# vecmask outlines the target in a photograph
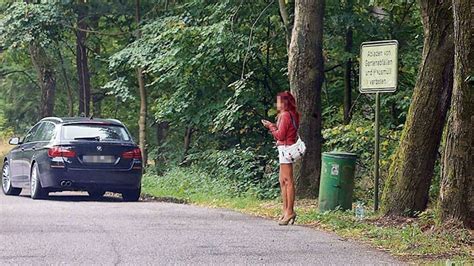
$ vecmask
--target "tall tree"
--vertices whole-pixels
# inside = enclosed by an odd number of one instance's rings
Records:
[[[142,158],[144,166],[146,166],[147,160],[146,132],[147,102],[147,96],[144,79],[143,72],[143,68],[138,66],[137,71],[137,76],[138,84],[140,99],[140,109],[138,125],[139,125],[139,144],[142,154]],[[141,16],[140,7],[140,0],[136,0],[136,22],[138,27],[140,27]],[[140,30],[137,30],[137,37],[139,38],[141,34]]]
[[[454,72],[454,84],[451,105],[450,115],[448,120],[444,156],[440,198],[439,204],[441,212],[441,216],[442,220],[457,219],[461,220],[466,224],[474,225],[474,135],[473,131],[474,127],[474,88],[473,84],[474,72],[474,0],[453,0],[454,30],[455,59]]]
[[[351,54],[353,46],[353,32],[352,25],[348,25],[346,29],[345,38],[345,51],[348,57],[345,63],[344,76],[344,124],[349,124],[351,119],[352,92],[352,59],[348,56]],[[346,5],[346,11],[348,15],[351,15],[353,11],[353,0],[347,0]]]
[[[165,144],[168,133],[169,127],[169,123],[167,122],[158,121],[157,123],[156,121],[156,144],[157,150],[156,155],[154,159],[157,170],[159,169],[163,169],[165,159],[166,159],[162,151],[163,151],[162,146]]]
[[[319,183],[319,179],[321,164],[321,91],[324,74],[324,63],[322,50],[323,40],[323,23],[325,0],[297,0],[295,3],[295,16],[289,52],[289,57],[288,68],[291,92],[295,95],[299,111],[301,112],[300,129],[300,135],[307,145],[307,152],[301,161],[295,165],[296,186],[297,194],[301,196],[315,196]]]
[[[79,112],[79,114],[83,114],[88,117],[90,113],[91,89],[90,78],[90,74],[88,64],[86,41],[87,33],[87,19],[88,7],[85,0],[79,0],[77,8],[77,19],[76,42],[76,63],[78,79]]]
[[[291,39],[292,27],[291,22],[288,11],[286,7],[286,1],[284,0],[279,0],[279,8],[280,16],[282,20],[283,25],[285,30],[285,36],[287,45],[287,49],[289,49]]]
[[[34,120],[38,120],[38,116],[43,117],[53,115],[55,105],[56,85],[56,65],[52,50],[58,48],[52,40],[61,34],[61,25],[63,21],[62,15],[62,11],[59,5],[53,4],[35,3],[32,1],[28,0],[26,1],[16,1],[8,4],[8,8],[2,15],[0,21],[0,42],[1,50],[10,53],[20,52],[20,54],[26,54],[31,58],[31,63],[28,63],[28,67],[33,66],[38,81],[34,83],[40,87],[40,101],[34,101],[34,105],[39,105],[37,115]],[[15,80],[13,89],[16,90],[20,88],[22,84],[16,84]],[[30,99],[34,99],[35,94],[29,93],[28,95]],[[20,70],[21,73],[25,73],[30,78],[26,70]],[[27,103],[21,102],[22,106],[28,106]],[[2,67],[8,66],[3,63]],[[13,112],[18,113],[18,109]],[[21,48],[27,48],[25,51]]]
[[[454,55],[452,10],[450,1],[428,0],[420,1],[424,31],[424,43],[422,61],[403,133],[400,141],[400,145],[395,154],[384,190],[382,201],[383,209],[386,214],[406,215],[413,215],[417,212],[425,209],[428,203],[430,186],[436,159],[452,91],[452,79]]]
[[[56,86],[56,82],[55,73],[53,62],[51,58],[47,54],[44,48],[35,41],[31,41],[29,45],[29,50],[32,63],[36,71],[37,75],[38,83],[41,88],[41,99],[39,108],[39,112],[41,117],[53,116],[55,98],[54,98]],[[30,4],[32,1],[27,0],[26,3]]]
[[[189,151],[189,150],[191,147],[192,136],[194,132],[194,130],[192,126],[188,126],[185,128],[184,145],[184,151],[182,161],[182,163],[186,163],[187,158]]]
[[[74,105],[73,90],[70,85],[69,80],[66,69],[65,68],[64,60],[60,49],[58,49],[57,52],[59,60],[61,70],[67,92],[68,104],[68,115],[72,117],[73,115],[74,117]]]
[[[29,48],[30,55],[32,62],[37,74],[38,83],[41,88],[41,99],[39,108],[40,108],[39,112],[41,117],[47,117],[53,115],[55,99],[56,81],[54,66],[53,61],[47,54],[44,48],[39,45],[34,41],[30,43]]]

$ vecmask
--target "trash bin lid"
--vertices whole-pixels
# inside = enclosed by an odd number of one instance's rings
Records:
[[[357,155],[353,153],[344,152],[338,151],[333,151],[331,152],[325,152],[324,151],[323,156],[335,158],[346,159],[357,159]]]

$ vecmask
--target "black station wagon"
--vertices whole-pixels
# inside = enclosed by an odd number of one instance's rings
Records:
[[[124,201],[138,201],[141,190],[142,164],[141,151],[132,139],[127,129],[120,121],[113,119],[64,118],[49,117],[43,119],[30,129],[23,140],[17,137],[10,139],[10,144],[15,146],[6,156],[3,163],[2,180],[3,192],[7,195],[19,195],[23,188],[31,188],[31,198],[35,199],[47,197],[49,192],[68,191],[87,191],[90,196],[96,198],[102,197],[106,191],[121,193]]]

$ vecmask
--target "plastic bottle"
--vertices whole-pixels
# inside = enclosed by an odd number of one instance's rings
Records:
[[[358,221],[363,220],[365,215],[364,210],[365,212],[363,203],[359,202],[357,202],[355,210],[355,214]]]

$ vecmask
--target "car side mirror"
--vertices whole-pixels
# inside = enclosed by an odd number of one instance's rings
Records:
[[[17,145],[21,144],[20,138],[18,137],[14,137],[10,139],[9,142],[10,145]]]

